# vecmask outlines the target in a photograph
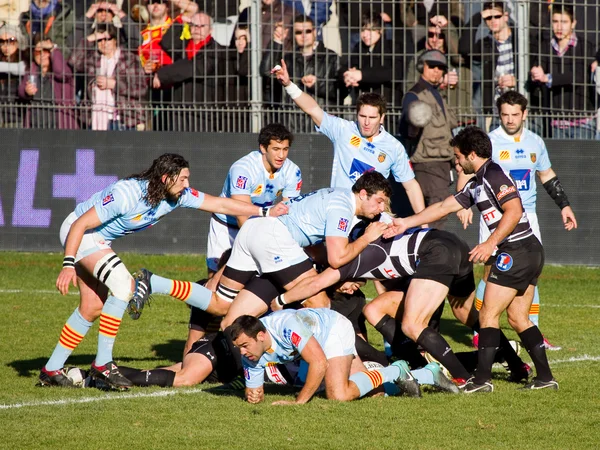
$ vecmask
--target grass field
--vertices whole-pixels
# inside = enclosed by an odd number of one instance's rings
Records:
[[[270,401],[291,397],[290,392],[267,388],[267,404],[252,406],[234,395],[210,392],[210,384],[183,389],[137,388],[125,393],[105,392],[94,389],[65,390],[34,387],[40,370],[52,351],[64,323],[78,302],[76,293],[62,298],[53,287],[63,256],[43,254],[0,253],[0,448],[80,448],[103,449],[130,448],[283,449],[377,449],[381,448],[426,449],[508,448],[521,449],[600,448],[600,398],[596,384],[600,370],[600,269],[573,267],[545,267],[540,286],[543,305],[541,315],[542,330],[553,342],[564,346],[562,351],[548,353],[552,368],[560,384],[560,391],[518,392],[517,386],[504,381],[506,374],[501,370],[495,371],[495,393],[469,396],[425,392],[423,399],[399,398],[373,398],[342,404],[315,397],[308,405],[289,407],[270,407]],[[114,349],[116,362],[144,369],[179,361],[187,331],[188,308],[175,300],[160,295],[135,323],[125,316]],[[202,256],[157,256],[125,254],[121,256],[131,271],[143,266],[166,276],[195,280],[206,273]],[[67,363],[87,368],[96,354],[97,322]],[[472,336],[446,315],[442,327],[455,350],[466,349]],[[371,339],[380,347],[382,339],[372,330]],[[509,339],[516,335],[505,327]]]

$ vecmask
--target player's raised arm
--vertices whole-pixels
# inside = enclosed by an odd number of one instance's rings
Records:
[[[301,109],[311,117],[314,123],[318,126],[320,126],[325,113],[315,100],[311,96],[304,92],[294,83],[291,80],[284,60],[282,58],[281,65],[276,66],[272,69],[271,73],[275,75],[278,81],[280,81],[286,92],[296,104]]]
[[[214,213],[218,213],[235,216],[246,216],[277,217],[284,214],[287,214],[289,207],[283,203],[279,203],[272,207],[262,207],[230,198],[212,196],[205,193],[205,197],[200,209],[206,211]]]

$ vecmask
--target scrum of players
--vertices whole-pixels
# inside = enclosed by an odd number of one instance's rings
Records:
[[[114,183],[77,206],[60,228],[65,255],[56,286],[65,295],[71,283],[79,287],[80,303],[64,325],[54,352],[40,373],[39,385],[73,387],[86,383],[122,391],[135,386],[189,386],[204,382],[221,382],[229,389],[245,389],[244,398],[254,404],[265,400],[265,381],[298,387],[295,401],[280,401],[276,404],[306,403],[320,390],[329,399],[346,401],[372,395],[421,396],[421,386],[451,393],[493,392],[492,365],[500,361],[508,369],[508,379],[526,390],[559,389],[549,366],[541,332],[527,317],[545,257],[536,222],[532,227],[520,196],[522,189],[496,161],[497,145],[478,127],[463,128],[449,143],[455,154],[456,169],[466,180],[456,194],[427,207],[403,146],[384,129],[385,102],[378,94],[364,93],[357,102],[355,122],[326,114],[311,96],[294,87],[283,63],[274,73],[296,104],[312,118],[318,130],[332,141],[334,152],[331,186],[303,194],[301,170],[288,157],[294,136],[281,124],[269,124],[260,131],[257,149],[232,164],[218,198],[189,187],[190,166],[180,155],[166,154],[157,158],[149,169]],[[179,206],[211,212],[207,257],[209,279],[196,282],[169,279],[140,268],[133,277],[110,246],[113,240],[148,227]],[[167,294],[191,306],[189,333],[181,362],[169,367],[141,370],[115,364],[112,351],[124,312],[138,320],[151,294]],[[473,205],[480,211],[487,233],[472,250],[461,238],[447,231],[428,228],[427,224],[453,213],[462,214]],[[439,318],[447,300],[456,319],[480,335],[477,351],[455,353],[442,335]],[[97,357],[83,377],[64,367],[68,358],[97,318],[100,322]],[[525,107],[510,99],[500,107],[503,139],[537,137],[523,127]],[[548,174],[547,154],[537,154],[546,161],[544,188],[561,209],[566,230],[578,227],[564,190],[554,172]],[[390,174],[404,187],[415,214],[405,218],[394,217],[390,210]],[[498,325],[504,311],[532,360],[536,373],[521,359]],[[480,312],[475,307],[474,263],[485,263],[486,288]],[[388,355],[368,344],[365,319],[381,334],[390,347]],[[368,279],[376,283],[377,297],[367,304],[360,288]]]

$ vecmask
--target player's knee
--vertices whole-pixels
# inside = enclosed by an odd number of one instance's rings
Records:
[[[422,331],[425,327],[421,324],[417,324],[411,321],[403,320],[401,324],[401,328],[403,333],[409,338],[414,341],[416,341]]]
[[[507,314],[507,320],[510,326],[517,332],[521,332],[527,329],[530,325],[530,321],[527,315],[523,317]]]
[[[350,401],[354,399],[354,397],[349,389],[343,389],[340,387],[336,387],[338,388],[332,389],[327,391],[326,395],[329,400],[334,400],[342,402]]]
[[[376,305],[374,305],[372,301],[366,305],[362,310],[363,314],[367,320],[371,325],[375,326],[377,323],[381,318],[380,317],[378,321],[377,318],[380,314]]]
[[[100,259],[95,265],[93,273],[97,279],[109,288],[113,296],[123,301],[127,302],[133,297],[133,278],[117,255],[113,253],[109,253]]]

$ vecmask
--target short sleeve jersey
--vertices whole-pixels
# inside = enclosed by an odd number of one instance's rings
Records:
[[[265,366],[289,362],[298,359],[308,341],[312,336],[323,347],[331,330],[339,317],[339,313],[326,308],[308,309],[298,310],[288,310],[278,311],[260,319],[266,328],[272,340],[272,347],[257,361],[252,361],[244,357],[242,359],[246,383],[246,387],[255,388],[262,386],[264,381]]]
[[[409,162],[407,154],[401,143],[381,127],[379,134],[370,141],[362,137],[356,122],[349,121],[324,113],[320,127],[316,127],[317,131],[321,132],[331,140],[334,146],[334,155],[331,182],[331,187],[338,187],[350,189],[362,174],[367,171],[374,170],[382,174],[387,178],[391,172],[397,182],[402,183],[414,179],[414,174]]]
[[[495,230],[502,217],[504,212],[502,205],[508,201],[519,197],[519,193],[513,181],[507,173],[503,171],[501,167],[490,159],[477,171],[474,177],[469,180],[461,191],[455,194],[455,198],[462,207],[470,208],[474,203],[479,210],[486,225],[491,233]],[[503,241],[513,242],[526,238],[533,234],[524,209],[522,215],[516,227]]]
[[[540,136],[526,129],[521,133],[520,138],[516,139],[506,133],[500,126],[489,134],[493,149],[492,160],[501,166],[513,179],[521,197],[525,211],[534,213],[536,209],[536,172],[548,170],[551,166],[545,143]]]
[[[204,201],[204,194],[192,188],[186,188],[180,197],[174,202],[163,200],[155,207],[150,207],[144,199],[147,191],[148,182],[144,180],[130,179],[117,181],[101,191],[94,194],[87,200],[77,205],[75,211],[78,218],[93,207],[102,223],[95,231],[106,239],[111,241],[120,237],[143,230],[154,225],[163,217],[178,207],[192,208],[199,209]]]
[[[229,198],[233,195],[249,195],[252,203],[259,206],[272,206],[278,197],[293,198],[299,196],[302,185],[302,177],[300,168],[289,159],[286,159],[282,167],[273,174],[269,173],[264,166],[261,152],[257,150],[252,152],[235,162],[230,168],[220,196]],[[237,221],[235,217],[222,214],[215,214],[222,221],[237,226]]]
[[[342,189],[325,188],[300,196],[291,200],[289,214],[277,218],[284,223],[295,240],[302,248],[323,241],[327,236],[348,237],[356,209],[354,194],[350,190]]]

